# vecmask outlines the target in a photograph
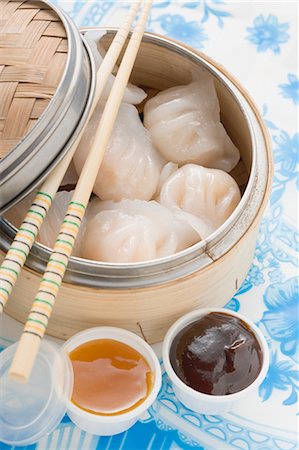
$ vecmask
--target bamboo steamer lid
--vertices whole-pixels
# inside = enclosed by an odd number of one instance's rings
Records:
[[[7,154],[34,125],[47,107],[56,91],[65,68],[68,48],[65,29],[57,14],[48,8],[48,5],[37,3],[20,3],[8,1],[10,2],[2,2],[1,41],[0,60],[1,64],[0,83],[0,154],[2,158]]]
[[[83,42],[79,31],[69,18],[45,1],[22,1],[0,0],[0,181],[0,211],[3,212],[22,198],[43,180],[63,156],[83,124],[88,111],[93,93],[93,63]]]

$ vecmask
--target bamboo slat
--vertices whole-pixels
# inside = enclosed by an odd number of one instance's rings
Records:
[[[0,5],[0,119],[1,123],[0,132],[0,158],[4,157],[28,132],[34,125],[46,108],[54,95],[63,74],[67,59],[68,45],[64,26],[56,12],[49,6],[40,1],[23,1],[1,0]]]
[[[20,1],[19,3],[21,4],[19,8],[20,9],[28,9],[37,8],[43,10],[47,10],[51,9],[51,6],[46,4],[41,1],[37,1],[33,0],[34,1]]]
[[[1,20],[5,23],[20,6],[21,6],[22,2],[18,2],[4,1],[5,2],[1,2],[1,10],[0,8],[1,14]]]
[[[26,28],[31,21],[35,16],[39,10],[37,9],[28,9],[26,10],[16,10],[9,19],[4,26],[1,31],[5,34],[12,33],[18,33],[20,34],[25,31]]]
[[[57,49],[58,53],[59,52],[67,53],[68,49],[68,44],[67,39],[62,39],[62,40],[59,45]]]
[[[34,52],[28,62],[31,65],[46,65],[48,66],[56,52],[58,46],[59,46],[61,39],[52,37],[42,36],[34,48]]]
[[[31,119],[38,119],[41,115],[42,113],[48,105],[50,101],[51,100],[45,99],[37,99],[35,102],[34,106],[31,113]]]
[[[1,100],[0,105],[0,117],[3,121],[7,115],[9,111],[11,103],[14,97],[18,84],[17,82],[3,82],[1,83],[0,84],[0,96]]]
[[[43,11],[39,11],[35,17],[35,20],[40,20],[44,21],[47,20],[56,22],[60,22],[60,19],[58,15],[54,11],[50,10],[41,10]]]
[[[39,66],[33,66],[16,65],[12,66],[5,66],[0,77],[0,82],[5,82],[10,81],[21,82],[42,84],[47,71],[47,67]]]
[[[26,97],[30,98],[34,97],[38,99],[43,98],[47,99],[51,99],[55,93],[56,89],[54,87],[46,85],[47,84],[40,85],[36,84],[24,83],[19,83],[17,87],[14,91],[14,94],[15,98],[22,97]],[[1,88],[1,83],[0,86]]]
[[[11,139],[3,139],[2,134],[4,133],[0,133],[1,146],[0,149],[0,158],[3,158],[11,149],[17,145],[20,139],[19,138]]]
[[[64,28],[61,23],[53,22],[51,22],[48,27],[44,33],[45,36],[54,36],[64,38],[66,38],[66,32]]]
[[[17,65],[26,64],[32,53],[31,49],[26,48],[12,48],[8,51],[7,52],[7,48],[0,48],[0,63],[1,65],[12,66]]]
[[[62,77],[66,60],[67,56],[67,54],[65,53],[61,53],[57,52],[53,57],[51,63],[43,80],[44,86],[57,86],[59,82]]]
[[[9,138],[12,136],[21,138],[26,132],[27,126],[35,101],[35,99],[31,98],[30,99],[24,98],[20,98],[16,99],[14,98],[11,104],[10,108],[4,128],[3,133],[3,138]]]

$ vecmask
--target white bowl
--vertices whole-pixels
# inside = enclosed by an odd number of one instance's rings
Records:
[[[111,416],[99,415],[90,413],[78,407],[69,399],[67,403],[67,412],[71,420],[81,429],[89,433],[102,436],[108,436],[120,433],[131,427],[152,404],[155,400],[161,387],[161,370],[158,358],[150,346],[142,339],[133,333],[123,329],[114,327],[95,327],[83,331],[70,338],[62,347],[65,352],[69,353],[76,348],[86,342],[98,339],[111,339],[119,341],[128,345],[138,351],[147,361],[154,375],[154,382],[151,392],[141,404],[135,408],[127,412]]]
[[[188,408],[196,412],[204,414],[222,414],[231,410],[235,404],[245,400],[252,392],[256,390],[263,381],[267,373],[269,365],[269,350],[265,339],[260,330],[256,327],[254,323],[242,315],[222,308],[207,308],[203,309],[199,309],[185,315],[178,320],[171,326],[166,335],[163,344],[163,361],[165,369],[170,380],[177,398]],[[213,312],[223,313],[238,318],[245,323],[252,332],[260,345],[262,353],[262,364],[261,369],[257,377],[249,386],[238,392],[226,395],[212,395],[199,392],[188,386],[176,375],[170,362],[169,353],[173,340],[178,333],[189,324],[194,322],[201,317]]]

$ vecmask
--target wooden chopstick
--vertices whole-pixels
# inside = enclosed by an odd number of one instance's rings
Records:
[[[8,251],[0,267],[0,314],[2,313],[23,266],[28,256],[32,246],[39,232],[41,226],[51,205],[53,199],[61,183],[67,169],[79,144],[88,122],[90,119],[102,94],[104,88],[110,75],[113,70],[122,49],[129,33],[134,20],[141,4],[143,0],[134,0],[127,16],[123,24],[116,34],[97,73],[95,93],[93,102],[88,116],[84,126],[74,142],[68,153],[50,175],[39,190]]]
[[[36,297],[34,301],[17,348],[9,373],[12,378],[24,382],[28,380],[42,339],[47,327],[48,322],[77,236],[82,219],[84,215],[103,156],[114,125],[115,120],[129,79],[144,32],[146,22],[153,0],[145,0],[140,16],[129,42],[105,107],[99,126],[97,130],[89,153],[82,170],[74,193],[63,222]]]

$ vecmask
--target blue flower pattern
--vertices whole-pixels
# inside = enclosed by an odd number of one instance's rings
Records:
[[[263,400],[264,401],[268,400],[272,394],[275,389],[282,391],[290,391],[288,397],[283,401],[283,405],[286,406],[291,405],[297,402],[298,398],[298,371],[294,369],[293,364],[289,361],[279,361],[277,352],[271,353],[271,361],[269,370],[266,377],[264,381],[261,385],[259,389],[259,393]]]
[[[199,25],[197,21],[192,21],[188,22],[180,15],[175,15],[165,14],[167,15],[162,15],[157,19],[160,23],[165,35],[173,38],[179,40],[183,41],[194,47],[199,48],[203,48],[203,42],[208,39],[206,34],[204,33],[204,29]]]
[[[232,299],[227,303],[226,308],[242,312],[242,308],[252,301],[261,309],[257,323],[269,343],[271,356],[269,372],[259,390],[259,397],[266,405],[276,398],[283,411],[290,410],[298,400],[298,277],[288,273],[297,274],[299,245],[298,227],[285,220],[283,200],[290,188],[298,191],[298,133],[270,118],[272,111],[270,103],[262,106],[264,119],[272,138],[275,162],[275,172],[270,205],[261,225],[253,264],[242,285]],[[76,436],[76,429],[66,416],[56,431],[44,439],[40,447],[55,450],[65,450],[60,447],[65,431],[69,433],[68,437],[69,447],[75,450],[113,449],[138,450],[149,448],[156,450],[185,449],[214,450],[222,447],[235,449],[239,448],[251,450],[297,449],[297,437],[295,433],[281,433],[273,429],[261,434],[259,424],[233,415],[225,417],[213,416],[202,416],[185,409],[175,396],[168,379],[164,373],[163,386],[158,399],[145,417],[126,433],[110,438],[103,437],[91,439],[83,432],[79,440]],[[211,40],[221,39],[228,26],[233,25],[238,12],[232,3],[221,0],[177,1],[155,0],[147,28],[182,41],[199,49],[207,47]],[[251,8],[256,12],[253,21],[248,19],[245,25],[247,31],[239,38],[259,53],[267,53],[267,57],[277,59],[286,47],[294,31],[288,21],[271,11],[261,13],[258,3]],[[96,26],[105,22],[117,8],[128,8],[128,3],[113,1],[72,1],[52,0],[55,4],[63,6],[75,21],[83,26]],[[298,78],[294,70],[288,69],[283,77],[271,88],[284,105],[298,105]],[[218,39],[209,29],[210,24],[220,30]],[[5,339],[0,341],[1,348],[9,344]],[[9,446],[0,443],[0,448],[10,450]],[[38,444],[26,448],[38,449]],[[53,449],[54,434],[56,445]],[[213,444],[209,445],[209,436]],[[175,426],[177,417],[180,421]]]
[[[289,73],[288,76],[288,83],[286,84],[280,84],[279,87],[281,91],[281,94],[284,98],[292,100],[295,106],[299,104],[299,80],[297,76],[295,74]]]
[[[254,264],[251,267],[247,276],[247,280],[251,283],[252,286],[257,286],[263,284],[265,280],[264,279],[262,272],[258,266]]]
[[[264,297],[264,302],[267,309],[263,314],[261,322],[263,322],[270,337],[280,343],[280,348],[282,353],[287,356],[298,356],[298,344],[299,328],[298,324],[299,304],[298,279],[299,278],[295,277],[283,282],[285,283],[271,284],[266,290]]]
[[[283,195],[289,183],[294,181],[299,189],[299,173],[298,169],[299,159],[299,134],[297,133],[291,136],[284,130],[281,130],[273,136],[274,150],[274,157],[276,165],[276,169],[273,181],[271,200],[271,205],[279,201]]]
[[[215,0],[209,1],[204,0],[200,1],[184,2],[183,7],[191,9],[203,8],[203,15],[200,22],[204,23],[214,16],[217,20],[218,26],[222,28],[224,25],[224,18],[232,17],[231,13],[223,9],[224,3],[222,0]],[[221,8],[220,10],[219,5]]]
[[[256,45],[258,52],[264,52],[268,50],[272,50],[275,54],[279,54],[281,50],[280,47],[281,44],[285,44],[289,40],[289,35],[287,31],[289,27],[288,23],[279,23],[278,18],[271,14],[267,17],[265,19],[263,15],[259,15],[254,21],[253,27],[248,27],[247,30],[249,33],[248,37],[249,41]]]

